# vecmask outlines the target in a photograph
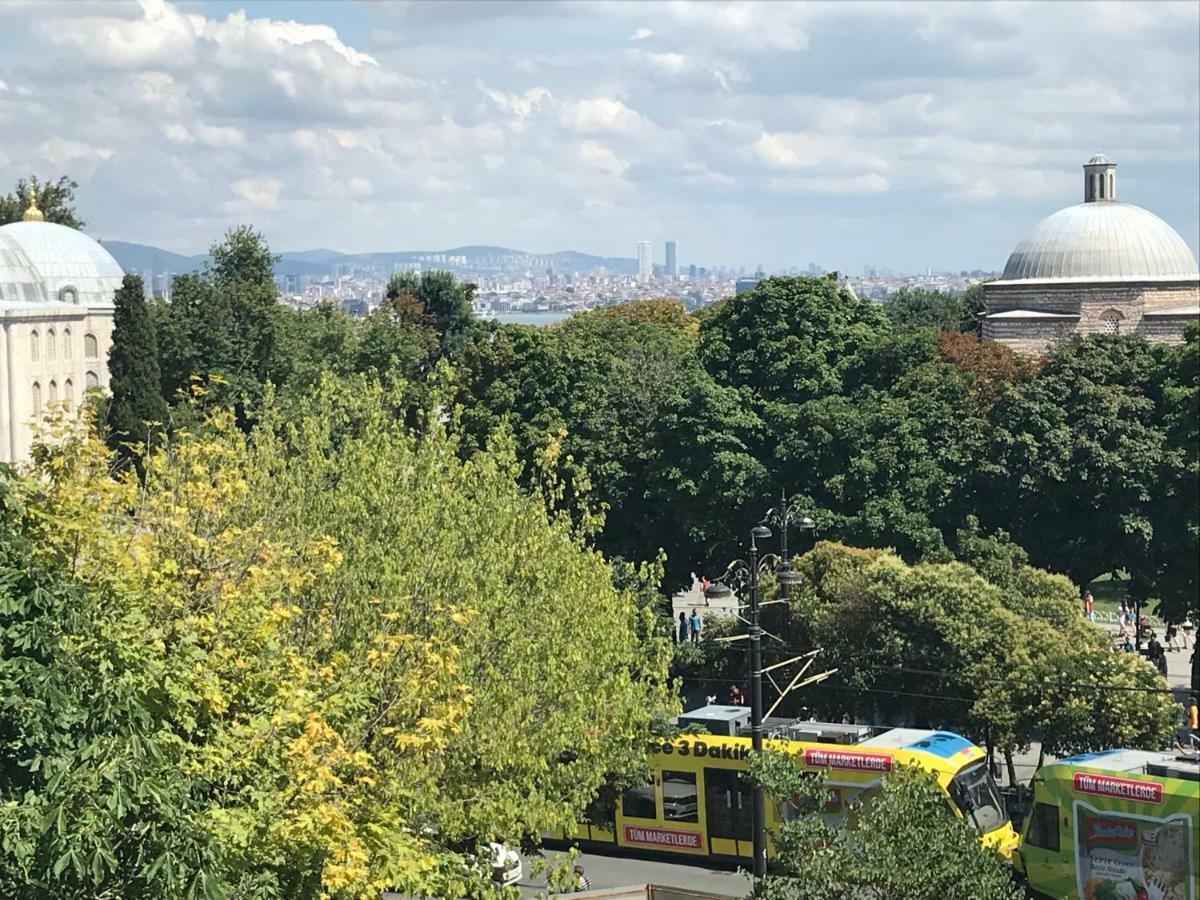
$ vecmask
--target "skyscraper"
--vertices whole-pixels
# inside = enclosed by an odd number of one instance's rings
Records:
[[[649,280],[653,272],[652,255],[652,245],[650,241],[637,241],[638,281],[644,283]]]
[[[667,241],[665,244],[665,275],[669,278],[674,278],[678,277],[677,249],[677,241]]]

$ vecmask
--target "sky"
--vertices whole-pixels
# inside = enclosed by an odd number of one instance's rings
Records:
[[[493,244],[537,252],[571,249],[603,255],[634,256],[636,240],[652,240],[660,262],[665,240],[678,240],[680,264],[831,268],[858,273],[867,264],[899,271],[1001,269],[1012,246],[1044,215],[1082,200],[1082,162],[1100,149],[1118,163],[1118,196],[1164,217],[1196,251],[1200,241],[1200,3],[897,3],[555,2],[532,0],[472,2],[144,0],[0,0],[0,191],[27,174],[77,179],[79,210],[94,236],[200,253],[234,224],[252,223],[278,251],[327,247],[351,253]]]

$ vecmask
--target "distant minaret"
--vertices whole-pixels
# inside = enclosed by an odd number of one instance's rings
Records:
[[[1085,173],[1085,202],[1108,201],[1116,201],[1116,165],[1102,153],[1097,153],[1083,166]]]

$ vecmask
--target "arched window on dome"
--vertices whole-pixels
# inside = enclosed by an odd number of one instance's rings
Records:
[[[68,410],[73,406],[74,400],[74,388],[72,379],[68,378],[64,384],[64,397],[65,405]]]
[[[58,401],[58,386],[55,380],[50,380],[48,387],[48,404],[56,404]]]
[[[85,358],[97,358],[98,354],[98,349],[97,340],[94,334],[88,333],[84,335],[84,348]]]
[[[30,332],[30,358],[31,362],[38,362],[40,359],[40,335],[36,329]]]
[[[85,378],[86,389],[90,390],[99,388],[99,380],[97,374],[93,371],[87,371]]]
[[[72,340],[72,334],[71,329],[68,327],[64,329],[63,338],[63,359],[67,360],[71,359],[72,352],[71,348]]]
[[[56,334],[54,329],[50,328],[47,333],[46,338],[46,357],[50,362],[56,358]]]
[[[35,381],[32,386],[32,403],[33,411],[35,415],[41,411],[42,401],[41,387],[39,383]]]
[[[1101,321],[1103,333],[1111,335],[1120,334],[1121,330],[1122,315],[1118,311],[1109,309],[1101,317]]]
[[[73,286],[68,285],[61,288],[58,293],[58,297],[61,302],[72,304],[78,304],[78,290]]]

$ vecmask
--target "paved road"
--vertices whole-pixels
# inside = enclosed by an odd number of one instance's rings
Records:
[[[654,884],[699,890],[735,897],[746,897],[750,891],[747,879],[738,872],[711,868],[704,864],[691,864],[651,861],[590,853],[584,853],[577,862],[583,866],[593,889],[621,887],[631,885]],[[525,876],[520,884],[523,897],[547,897],[544,879],[530,877],[529,860],[525,860]],[[548,859],[559,860],[566,856],[565,851],[546,850]]]

